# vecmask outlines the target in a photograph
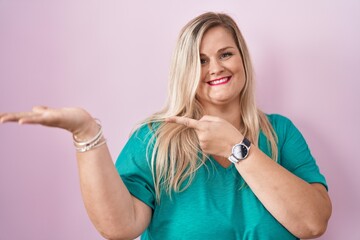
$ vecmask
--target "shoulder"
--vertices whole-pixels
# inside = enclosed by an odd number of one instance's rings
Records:
[[[154,144],[149,144],[154,142],[155,137],[154,137],[156,130],[156,126],[153,124],[149,124],[145,123],[140,125],[133,129],[124,147],[121,152],[121,155],[136,155],[140,154],[141,155],[145,153],[146,151],[151,150],[147,148],[152,146]]]
[[[127,169],[136,166],[143,169],[147,169],[151,158],[153,149],[155,136],[156,126],[153,126],[153,124],[142,124],[134,129],[131,134],[125,145],[121,151],[116,162],[116,166],[118,167],[122,165],[122,170]]]
[[[267,116],[277,135],[278,140],[277,142],[279,154],[278,157],[278,161],[281,165],[294,174],[300,178],[310,183],[322,183],[327,189],[326,181],[324,177],[320,172],[315,160],[307,144],[305,139],[297,127],[293,124],[291,120],[281,115],[277,114],[268,114]]]
[[[159,123],[143,123],[133,129],[130,135],[129,140],[131,142],[146,143],[146,144],[153,140],[156,133],[160,125]]]
[[[279,143],[286,141],[289,137],[301,135],[301,134],[297,128],[294,124],[288,117],[278,114],[266,114],[266,115],[276,134],[278,138]]]
[[[132,139],[143,142],[148,142],[154,135],[156,130],[156,126],[153,124],[144,123],[134,129],[131,134],[130,139]]]
[[[291,130],[296,127],[293,121],[289,118],[283,115],[277,114],[266,114],[267,117],[270,123],[273,127],[274,129],[283,130]]]
[[[272,126],[274,127],[278,126],[277,127],[287,126],[286,125],[292,124],[291,120],[288,118],[282,115],[278,114],[266,114],[267,117]]]
[[[268,118],[277,136],[278,148],[284,152],[288,151],[290,153],[296,152],[301,150],[308,151],[308,147],[305,139],[300,131],[293,123],[290,119],[284,116],[277,114],[267,114]]]

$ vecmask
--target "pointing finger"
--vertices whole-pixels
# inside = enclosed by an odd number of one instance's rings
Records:
[[[208,115],[204,115],[200,120],[200,121],[204,120],[202,121],[216,121],[216,122],[221,120],[221,118],[214,116]]]
[[[195,128],[197,129],[199,127],[199,123],[198,120],[192,119],[193,118],[183,117],[174,116],[169,118],[168,118],[164,121],[168,122],[181,124],[188,127]]]

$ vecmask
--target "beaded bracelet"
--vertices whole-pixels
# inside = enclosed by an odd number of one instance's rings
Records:
[[[75,136],[73,136],[73,141],[75,148],[78,152],[85,152],[100,146],[106,143],[106,139],[103,138],[102,126],[101,125],[99,120],[97,119],[95,119],[99,127],[99,131],[98,132],[94,137],[89,140],[80,142],[81,141],[77,141]],[[103,141],[99,141],[103,139]]]

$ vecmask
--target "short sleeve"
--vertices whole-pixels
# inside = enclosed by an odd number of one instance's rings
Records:
[[[309,183],[320,183],[324,185],[328,190],[328,187],[324,176],[320,172],[315,160],[311,153],[306,141],[301,133],[291,121],[287,118],[276,114],[273,118],[273,125],[276,132],[278,136],[279,158],[279,163],[288,170],[300,178],[304,180]]]
[[[115,166],[121,178],[131,194],[149,206],[154,210],[155,204],[155,195],[153,179],[150,162],[151,160],[152,149],[149,147],[148,149],[148,144],[151,140],[153,136],[152,130],[146,125],[144,125],[134,132],[129,139],[119,155],[115,164]]]

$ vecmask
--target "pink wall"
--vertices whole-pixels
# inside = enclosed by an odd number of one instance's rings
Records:
[[[291,118],[303,132],[329,184],[334,210],[327,232],[321,239],[331,240],[346,239],[360,239],[360,186],[357,136],[360,132],[360,87],[360,2],[356,0],[338,1],[313,0],[293,1],[237,1],[181,1],[88,1],[2,0],[0,4],[0,111],[14,111],[30,109],[32,105],[45,104],[55,107],[64,106],[82,106],[102,120],[111,152],[114,159],[120,151],[131,129],[136,123],[161,107],[165,99],[168,69],[171,53],[179,30],[189,19],[207,10],[228,12],[237,20],[248,42],[256,68],[259,104],[265,111],[281,113]],[[33,126],[20,126],[9,124],[0,126],[0,239],[34,239],[38,240],[89,239],[102,239],[88,220],[80,195],[74,150],[70,135],[64,131]]]

